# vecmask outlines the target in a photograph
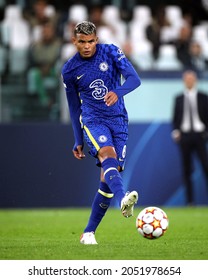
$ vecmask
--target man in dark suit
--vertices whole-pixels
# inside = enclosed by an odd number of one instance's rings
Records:
[[[182,158],[184,181],[186,188],[187,204],[192,205],[194,201],[193,200],[193,188],[191,178],[192,170],[192,164],[193,160],[192,157],[194,153],[198,156],[206,179],[207,189],[208,187],[208,155],[207,151],[208,127],[208,95],[199,91],[197,88],[197,76],[195,72],[191,71],[185,71],[183,74],[184,92],[176,97],[173,115],[173,126],[172,137],[175,142],[179,144]]]

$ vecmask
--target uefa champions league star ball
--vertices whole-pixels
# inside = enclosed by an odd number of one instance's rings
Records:
[[[138,232],[144,237],[150,239],[155,239],[160,237],[164,235],[168,228],[169,222],[167,215],[162,209],[154,206],[150,206],[143,209],[138,215],[136,219],[136,227]]]

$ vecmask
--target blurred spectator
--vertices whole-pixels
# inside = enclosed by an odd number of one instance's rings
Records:
[[[165,6],[161,5],[163,6],[158,6],[154,14],[154,10],[153,12],[153,19],[151,24],[147,26],[146,31],[146,36],[148,40],[152,43],[153,47],[153,55],[154,59],[157,59],[158,57],[159,51],[159,47],[160,47],[162,43],[161,38],[161,32],[162,28],[166,26],[170,26],[170,24],[167,19],[165,15]]]
[[[67,61],[70,57],[74,55],[76,51],[76,49],[72,41],[72,36],[73,28],[75,27],[75,23],[68,21],[69,22],[65,23],[64,29],[63,40],[61,48],[61,57],[62,64]]]
[[[201,21],[206,21],[208,17],[208,12],[207,5],[208,0],[178,0],[176,1],[175,1],[177,6],[178,5],[181,6],[182,10],[183,10],[184,14],[191,14],[192,18],[193,26],[200,24]]]
[[[60,56],[61,42],[55,33],[55,28],[51,22],[47,22],[42,25],[42,38],[37,42],[31,45],[30,50],[30,68],[28,74],[28,93],[31,95],[37,95],[41,105],[50,108],[56,101],[56,93],[59,82],[59,69],[57,69]]]
[[[59,18],[59,16],[55,9],[52,5],[49,5],[47,0],[35,0],[32,6],[32,10],[31,11],[29,10],[25,11],[25,17],[29,23],[31,28],[31,32],[32,40],[35,41],[39,40],[41,35],[41,27],[44,23],[49,21],[49,19],[56,28]]]
[[[89,21],[93,22],[97,27],[102,26],[107,24],[103,21],[102,15],[103,13],[103,5],[92,5],[94,6],[90,6],[88,11],[89,15]]]
[[[208,63],[208,62],[202,52],[202,48],[200,44],[198,42],[194,41],[193,40],[190,44],[189,49],[190,59],[189,63],[191,64],[185,67],[193,70],[199,74],[207,69]]]
[[[185,24],[180,29],[179,37],[176,41],[175,43],[177,51],[177,56],[182,63],[184,70],[186,69],[190,69],[194,71],[195,71],[199,76],[202,71],[205,71],[208,65],[208,62],[203,54],[202,49],[202,48],[199,42],[193,40],[192,37],[193,32],[192,27],[190,23],[191,21],[183,23]]]
[[[180,61],[184,67],[185,69],[190,63],[190,55],[189,50],[190,52],[190,46],[192,38],[192,26],[188,23],[184,23],[182,27],[180,29],[178,38],[175,42],[175,44],[177,51],[177,56]]]
[[[89,7],[88,15],[89,13],[88,20],[94,23],[97,27],[97,33],[99,40],[100,43],[106,43],[115,42],[116,38],[115,40],[116,36],[117,36],[115,27],[110,24],[107,23],[106,20],[103,19],[103,14],[104,6],[102,5],[93,5]]]
[[[34,1],[33,2],[32,9],[25,12],[25,16],[28,20],[32,27],[43,24],[46,20],[50,19],[55,25],[56,22],[56,14],[55,9],[53,10],[47,8],[50,7],[54,7],[50,5],[49,5],[47,0],[36,0]]]
[[[63,27],[64,28],[63,33],[63,42],[66,43],[70,43],[72,42],[71,37],[72,39],[73,30],[76,24],[75,22],[68,20],[67,19],[67,23],[66,21]]]

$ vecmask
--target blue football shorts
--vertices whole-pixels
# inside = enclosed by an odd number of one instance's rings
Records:
[[[122,171],[124,168],[126,156],[126,148],[128,137],[128,123],[126,122],[123,124],[105,123],[105,121],[100,121],[98,122],[89,122],[84,125],[83,128],[85,140],[87,143],[90,150],[89,152],[93,157],[97,158],[97,157],[98,152],[100,148],[107,146],[113,146],[115,149],[117,156],[118,161]],[[100,163],[98,159],[97,159],[96,164],[100,167]]]

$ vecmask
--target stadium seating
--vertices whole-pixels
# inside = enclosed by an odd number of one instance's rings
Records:
[[[55,7],[52,5],[48,4],[45,10],[45,15],[50,18],[51,17],[55,16],[56,12]]]
[[[117,37],[118,36],[115,36],[113,31],[107,26],[101,26],[97,28],[97,33],[99,40],[100,43],[112,44],[112,43],[119,46],[122,45]]]
[[[113,42],[118,44],[120,46],[125,43],[127,34],[127,28],[126,24],[121,18],[121,16],[120,11],[118,7],[113,5],[106,5],[103,10],[102,17],[103,22],[107,24],[106,25],[111,27],[113,31],[113,38],[114,36]],[[104,32],[106,35],[107,30],[105,29],[101,29],[100,33],[103,39]],[[108,41],[109,43],[109,40],[106,37],[106,43]]]
[[[153,44],[147,39],[146,32],[146,28],[153,20],[151,7],[143,4],[138,4],[133,7],[131,15],[132,17],[130,21],[124,21],[122,16],[120,7],[115,5],[106,5],[103,9],[102,19],[106,24],[97,26],[97,33],[100,43],[112,43],[117,45],[123,49],[132,62],[134,66],[137,66],[140,72],[147,71],[144,75],[149,75],[153,72],[160,75],[159,71],[167,70],[172,71],[181,71],[183,68],[176,55],[176,50],[174,44],[169,44],[178,38],[180,27],[184,24],[185,20],[183,16],[182,10],[179,6],[166,4],[165,9],[165,14],[170,23],[170,26],[165,26],[161,28],[160,39],[162,44],[159,50],[159,56],[157,60],[153,56]],[[25,86],[24,74],[28,66],[28,49],[31,43],[40,39],[41,33],[41,29],[39,25],[35,26],[32,30],[29,27],[29,21],[27,22],[23,16],[22,10],[24,5],[18,4],[5,4],[6,0],[0,0],[0,7],[4,7],[5,11],[3,20],[0,23],[0,37],[1,41],[0,50],[0,75],[3,76],[2,81],[8,83],[4,88],[3,84],[3,92],[9,92],[12,90],[10,85],[19,81],[19,92],[25,94],[24,90],[22,90]],[[62,41],[61,55],[60,60],[57,64],[61,69],[62,64],[70,58],[77,51],[71,40],[71,36],[74,25],[78,22],[89,19],[88,8],[83,2],[73,1],[73,5],[69,4],[68,9],[64,10],[60,17],[59,11],[52,5],[48,5],[45,11],[46,15],[54,17],[58,24],[58,31]],[[197,41],[201,45],[204,57],[208,60],[208,21],[204,21],[193,27],[193,34],[192,39]],[[53,80],[46,80],[46,84],[49,88],[53,86]],[[22,3],[27,1],[17,1],[15,2]]]
[[[199,24],[201,25],[197,25],[193,27],[193,36],[192,34],[193,39],[200,43],[201,42],[208,41],[208,25]]]
[[[147,40],[146,33],[144,26],[138,22],[131,22],[129,25],[129,38],[132,43],[138,42],[145,41]]]
[[[9,47],[9,51],[8,62],[9,70],[11,74],[17,74],[24,73],[27,67],[28,59],[27,55],[29,46],[31,41],[30,36],[30,32],[29,23],[23,18],[22,13],[20,6],[16,5],[8,5],[5,10],[5,16],[3,20],[1,25],[1,29],[2,39],[3,45]]]
[[[68,13],[68,20],[72,22],[76,22],[74,23],[80,22],[84,20],[87,20],[88,18],[88,14],[87,7],[85,5],[81,4],[75,4],[71,6],[70,7]]]
[[[183,67],[181,63],[177,58],[176,51],[176,49],[174,45],[164,44],[165,45],[161,45],[159,49],[159,56],[155,62],[154,65],[154,69],[157,70],[177,70],[179,71],[183,69]]]
[[[193,40],[197,42],[201,45],[202,49],[203,56],[208,60],[208,22],[206,23],[202,23],[193,27],[193,34],[192,36]]]
[[[114,5],[106,5],[105,7],[104,5],[102,16],[103,20],[107,22],[112,21],[110,20],[119,21],[120,19],[120,11],[118,7]]]
[[[19,75],[24,74],[27,69],[28,65],[28,48],[11,48],[9,51],[9,57],[8,61],[9,71],[11,75]]]
[[[203,55],[208,62],[208,41],[205,42],[201,42],[202,51]]]
[[[167,43],[167,44],[172,41],[172,42],[178,38],[180,30],[179,25],[178,27],[172,26],[165,26],[161,28],[161,32],[160,37],[162,43]]]
[[[75,46],[73,45],[75,44],[70,43],[66,43],[62,45],[61,52],[61,62],[65,62],[66,61],[75,54],[76,50]]]
[[[154,62],[152,52],[152,45],[149,41],[145,40],[143,41],[138,42],[140,43],[133,43],[132,46],[132,53],[131,58],[133,62],[137,65],[139,69],[144,70],[151,70]]]
[[[170,23],[172,26],[176,26],[180,25],[183,20],[183,18],[182,11],[180,7],[175,5],[167,5],[165,8],[165,15],[167,19]]]
[[[145,5],[136,5],[134,8],[133,12],[132,23],[134,23],[144,26],[142,27],[146,27],[149,23],[150,24],[152,20],[152,16],[150,7],[149,7]]]
[[[29,24],[22,16],[22,12],[21,8],[17,5],[8,5],[5,9],[5,15],[3,20],[2,21],[1,26],[2,40],[3,44],[12,48],[24,48],[29,46],[30,42],[30,35]]]

